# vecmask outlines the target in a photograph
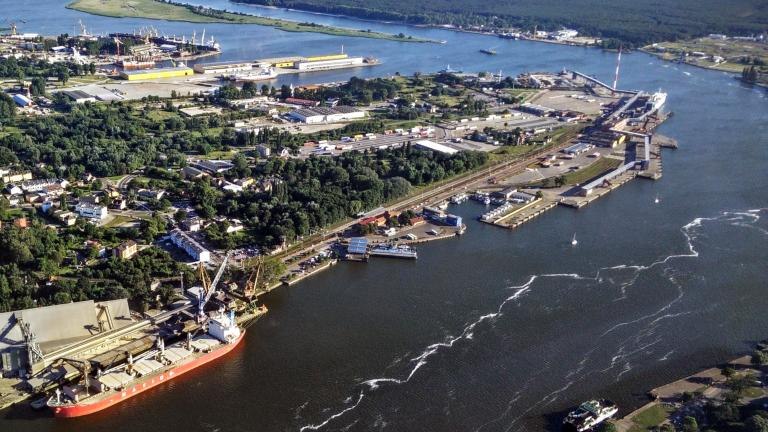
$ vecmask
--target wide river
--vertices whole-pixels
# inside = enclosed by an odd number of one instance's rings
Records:
[[[61,421],[20,410],[5,412],[0,428],[5,431],[313,431],[528,431],[557,430],[563,412],[588,397],[608,397],[618,401],[624,413],[643,403],[647,389],[746,352],[754,342],[768,336],[768,265],[768,101],[765,91],[741,85],[728,74],[661,62],[637,52],[623,57],[621,87],[669,92],[667,107],[676,114],[659,131],[680,141],[680,150],[664,152],[664,177],[659,181],[636,180],[582,210],[556,209],[513,232],[473,222],[483,209],[472,202],[451,210],[468,220],[469,230],[463,238],[422,245],[418,262],[375,259],[366,264],[344,263],[295,287],[277,290],[266,298],[270,313],[250,328],[245,343],[228,357],[105,412],[80,419]],[[377,67],[286,77],[285,82],[327,82],[358,76],[437,71],[447,66],[468,71],[486,70],[508,74],[571,68],[610,80],[616,55],[598,50],[499,39],[483,36],[232,4],[224,0],[208,1],[209,5],[299,20],[446,40],[446,44],[418,44],[284,32],[258,26],[208,25],[97,17],[66,10],[61,0],[5,1],[4,17],[27,20],[19,30],[49,34],[72,31],[81,18],[92,32],[125,31],[151,25],[170,35],[205,31],[223,43],[222,61],[339,51],[382,59]],[[499,56],[478,54],[480,48],[495,48]],[[580,241],[576,248],[569,244],[574,232]]]

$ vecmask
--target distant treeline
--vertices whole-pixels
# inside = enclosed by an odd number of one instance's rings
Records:
[[[629,0],[574,0],[566,2],[559,0],[511,0],[500,2],[490,2],[483,0],[427,0],[419,2],[406,2],[392,0],[236,0],[241,2],[352,16],[366,19],[396,21],[414,24],[450,24],[464,27],[481,25],[492,28],[516,27],[531,30],[535,27],[541,30],[556,30],[562,27],[576,28],[583,33],[608,39],[619,39],[628,44],[638,46],[653,42],[699,36],[711,33],[742,34],[759,33],[768,29],[768,11],[763,0],[735,0],[726,2],[719,0],[681,0],[666,2],[657,2]]]

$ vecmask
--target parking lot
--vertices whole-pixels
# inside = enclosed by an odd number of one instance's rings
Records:
[[[413,142],[424,139],[430,140],[458,150],[478,151],[489,152],[498,147],[490,144],[466,139],[476,130],[481,131],[488,127],[500,130],[511,130],[518,128],[528,131],[552,130],[569,124],[550,117],[542,117],[531,114],[516,112],[515,116],[508,118],[494,118],[488,121],[486,118],[468,119],[464,121],[455,121],[435,126],[431,132],[425,135],[417,132],[410,132],[386,134],[371,134],[351,140],[335,140],[317,143],[321,145],[308,145],[300,148],[299,157],[306,158],[313,154],[324,156],[336,156],[346,151],[363,151],[370,149],[400,147],[409,141]]]
[[[600,115],[602,106],[616,101],[619,98],[597,96],[583,92],[571,90],[550,90],[534,98],[534,103],[540,105],[557,110],[572,111],[580,112],[592,116]]]
[[[526,170],[513,176],[504,179],[498,185],[509,186],[527,184],[548,178],[556,177],[578,169],[585,168],[598,160],[612,153],[612,149],[606,148],[595,148],[588,152],[579,155],[575,155],[573,159],[565,159],[565,153],[550,153],[556,157],[549,167],[543,167],[539,164],[526,168]],[[592,154],[597,152],[601,156],[593,158]]]

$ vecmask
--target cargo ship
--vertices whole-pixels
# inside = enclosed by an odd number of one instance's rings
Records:
[[[123,70],[130,70],[149,69],[154,68],[156,64],[154,60],[147,60],[143,61],[137,60],[120,60],[117,65],[123,68]]]
[[[274,79],[278,76],[277,70],[271,67],[269,68],[261,68],[250,71],[237,73],[229,75],[227,78],[232,81],[258,81]]]
[[[406,245],[378,245],[371,249],[369,255],[376,256],[411,259],[417,259],[418,255],[416,250]]]
[[[605,399],[599,400],[591,400],[583,403],[575,410],[569,413],[563,422],[564,426],[563,430],[570,431],[583,432],[591,430],[600,424],[614,416],[618,412],[618,408],[613,401]]]
[[[197,302],[159,314],[171,316],[177,312],[187,313],[187,309],[196,306],[197,312],[193,318],[177,324],[182,326],[180,333],[171,329],[157,330],[151,335],[146,336],[87,360],[61,359],[68,363],[77,365],[81,376],[80,381],[60,386],[46,403],[55,417],[64,418],[80,417],[98,412],[119,404],[139,394],[176,378],[192,370],[214,361],[228,354],[242,342],[246,331],[237,324],[234,310],[228,304],[215,297],[217,285],[229,259],[229,252],[224,259],[212,283],[209,278],[202,263],[199,268],[203,287],[193,287],[186,293]],[[206,306],[213,298],[214,310],[207,311]],[[166,338],[169,334],[174,336],[168,337],[170,344],[166,347]]]
[[[85,377],[84,383],[71,386],[62,386],[47,402],[55,417],[66,418],[85,416],[109,408],[152,388],[169,381],[187,372],[226,355],[242,342],[245,332],[235,322],[234,311],[227,313],[221,313],[209,319],[207,332],[199,336],[165,346],[162,338],[158,338],[157,348],[137,359],[130,358],[127,363],[116,369],[105,372],[97,371],[95,375]]]

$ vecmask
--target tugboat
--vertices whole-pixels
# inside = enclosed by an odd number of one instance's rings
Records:
[[[482,53],[489,55],[495,55],[498,53],[494,50],[490,49],[480,49],[479,51]]]
[[[592,400],[583,403],[575,410],[569,413],[563,422],[563,430],[568,431],[583,432],[591,430],[606,420],[611,418],[618,412],[618,408],[614,402],[606,399]]]

